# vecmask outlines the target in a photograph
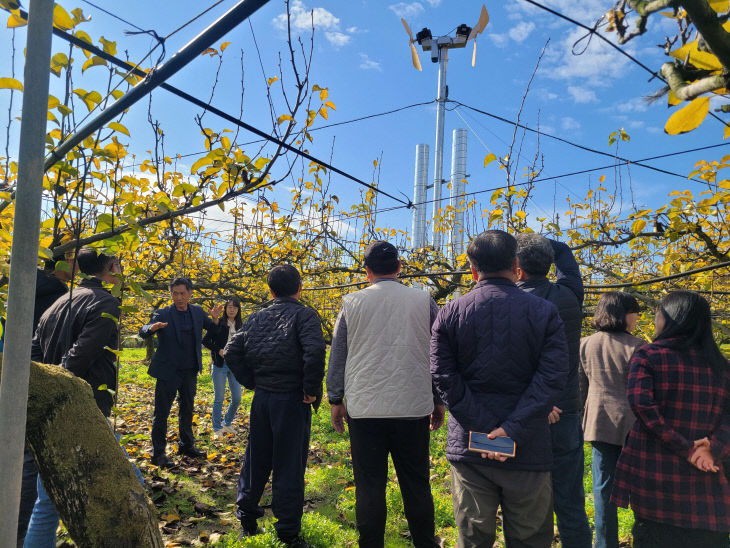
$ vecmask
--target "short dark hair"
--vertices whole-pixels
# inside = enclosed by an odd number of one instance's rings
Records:
[[[483,274],[492,273],[501,271],[511,269],[514,264],[516,257],[517,243],[514,237],[506,232],[501,230],[488,230],[478,235],[472,239],[467,248],[467,254],[471,264],[479,274]]]
[[[547,275],[554,260],[554,253],[551,245],[548,239],[541,235],[536,233],[524,233],[516,236],[517,244],[517,257],[520,268],[529,276],[545,276]]]
[[[301,282],[301,277],[299,271],[291,265],[285,264],[275,266],[269,273],[267,280],[268,285],[273,294],[277,297],[288,297],[294,295],[298,292]]]
[[[80,271],[89,276],[96,276],[103,273],[111,267],[115,257],[104,254],[89,246],[84,246],[78,251],[77,259]]]
[[[184,277],[175,277],[169,284],[169,289],[171,292],[174,286],[184,285],[188,291],[193,291],[193,285],[192,281],[188,278]]]
[[[383,275],[393,274],[398,270],[399,264],[399,260],[397,248],[388,242],[383,240],[377,240],[370,243],[365,249],[363,259],[364,265],[366,266],[376,274]]]
[[[621,332],[626,331],[627,327],[626,318],[627,314],[640,312],[640,307],[636,298],[626,292],[611,291],[602,294],[598,302],[597,307],[591,322],[592,327],[599,331],[612,332]]]

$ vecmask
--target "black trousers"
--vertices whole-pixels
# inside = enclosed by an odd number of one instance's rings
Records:
[[[429,417],[417,419],[349,419],[349,428],[356,493],[356,518],[360,548],[383,547],[386,518],[386,486],[388,479],[388,453],[392,457],[403,500],[405,513],[412,539],[416,548],[433,548],[437,546],[434,539],[434,509],[429,480]]]
[[[237,507],[236,515],[248,529],[255,528],[256,519],[263,516],[264,512],[259,503],[266,484],[272,471],[272,510],[277,521],[274,525],[278,535],[283,541],[295,538],[300,533],[304,499],[304,476],[308,454],[311,426],[311,406],[302,402],[303,395],[301,391],[281,393],[268,392],[257,388],[251,405],[249,435],[238,484]]]
[[[26,443],[24,451],[22,474],[21,495],[18,523],[17,540],[17,544],[18,548],[22,548],[31,516],[37,497],[37,482],[38,472],[33,455]]]
[[[678,527],[667,524],[642,519],[635,515],[635,521],[632,531],[634,548],[685,548],[689,547],[704,548],[728,548],[730,544],[728,532],[719,532],[707,530],[693,529]]]
[[[175,378],[168,380],[157,379],[155,389],[154,414],[151,434],[154,456],[164,455],[167,442],[167,422],[172,405],[177,394],[179,406],[179,449],[184,450],[194,447],[195,441],[192,428],[193,408],[197,384],[197,370],[193,369],[177,370]]]

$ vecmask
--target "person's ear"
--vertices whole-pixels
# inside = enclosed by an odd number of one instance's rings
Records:
[[[469,267],[470,269],[474,280],[478,282],[479,280],[479,276],[477,271],[474,266],[470,264]]]

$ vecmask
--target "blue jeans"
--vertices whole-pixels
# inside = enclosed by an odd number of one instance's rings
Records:
[[[230,426],[241,401],[241,395],[242,391],[241,386],[236,379],[225,363],[220,367],[213,365],[212,372],[212,379],[214,390],[214,397],[211,420],[213,429],[218,431],[221,427],[221,417],[227,379],[231,393],[231,400],[223,420],[223,425]]]
[[[592,534],[585,510],[585,496],[583,484],[583,470],[584,462],[582,425],[580,415],[576,412],[563,412],[559,421],[550,427],[552,440],[553,464],[552,475],[554,506],[560,538],[563,548],[590,548],[592,543]]]
[[[56,534],[59,524],[59,517],[53,504],[44,488],[39,473],[37,481],[37,498],[33,508],[23,546],[23,548],[55,548],[56,544]],[[141,473],[134,463],[130,459],[130,464],[132,464],[135,474],[142,485],[144,485],[144,480]],[[129,456],[124,447],[120,446],[128,460]],[[119,434],[114,433],[118,441],[120,437]]]
[[[623,446],[597,441],[592,441],[592,460],[593,490],[595,515],[594,519],[595,525],[595,539],[594,548],[618,548],[618,531],[617,506],[610,501],[616,464]]]

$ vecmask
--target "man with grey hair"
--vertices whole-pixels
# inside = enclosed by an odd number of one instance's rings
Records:
[[[525,233],[517,236],[518,286],[523,290],[551,302],[557,307],[564,324],[568,347],[569,373],[566,386],[549,415],[553,456],[552,474],[554,506],[561,543],[564,548],[587,548],[591,546],[592,536],[585,510],[585,496],[583,484],[583,467],[584,463],[582,426],[580,417],[581,401],[579,390],[579,354],[582,318],[583,286],[579,267],[569,247],[565,244],[534,233]],[[546,276],[554,262],[556,269],[557,281],[552,283]]]

